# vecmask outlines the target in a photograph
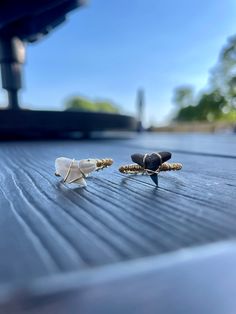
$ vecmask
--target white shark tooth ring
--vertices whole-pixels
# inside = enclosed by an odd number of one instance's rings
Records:
[[[85,179],[90,173],[94,171],[98,171],[110,166],[114,163],[112,159],[87,159],[77,160],[64,157],[60,157],[55,160],[55,175],[63,178],[63,182],[71,184],[72,183],[76,183],[85,186],[87,185]]]

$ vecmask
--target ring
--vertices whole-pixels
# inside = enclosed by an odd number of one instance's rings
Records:
[[[64,157],[60,157],[55,160],[55,175],[63,178],[63,182],[69,184],[74,183],[79,184],[83,186],[87,185],[85,178],[92,172],[101,170],[110,166],[113,164],[113,160],[108,158],[104,159],[87,159],[77,160]]]
[[[126,174],[145,174],[150,176],[150,177],[157,186],[158,184],[158,174],[162,171],[174,171],[181,170],[182,168],[182,164],[180,163],[170,163],[166,162],[171,158],[171,153],[169,152],[158,152],[160,153],[142,154],[135,154],[131,155],[131,160],[137,164],[124,165],[119,168],[119,172]]]

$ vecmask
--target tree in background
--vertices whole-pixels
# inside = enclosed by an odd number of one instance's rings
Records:
[[[66,109],[69,110],[89,111],[96,111],[96,109],[93,102],[90,101],[84,98],[80,97],[74,97],[70,99],[66,102]]]
[[[174,95],[173,100],[176,105],[178,108],[179,109],[184,108],[188,106],[193,105],[194,101],[194,96],[193,87],[191,86],[180,86],[182,87],[177,87],[174,91]]]
[[[77,96],[79,97],[74,97],[68,100],[65,105],[67,110],[74,110],[83,111],[98,112],[115,113],[119,113],[119,111],[120,111],[118,107],[112,103],[107,101],[99,101],[95,102],[82,97]]]
[[[174,90],[173,102],[177,105],[178,109],[177,113],[174,119],[176,121],[217,121],[222,120],[232,122],[236,122],[236,36],[233,37],[229,38],[228,42],[220,53],[218,63],[211,72],[210,83],[207,92],[201,94],[198,100],[193,98],[193,90],[189,87],[179,87]]]
[[[194,98],[193,87],[189,86],[185,86],[177,87],[174,91],[173,101],[176,106],[177,110],[177,113],[174,119],[176,121],[191,121],[193,116],[194,116],[194,106],[193,108]]]
[[[211,122],[213,121],[220,120],[222,117],[224,108],[227,107],[227,102],[225,98],[220,94],[218,90],[216,90],[209,93],[206,93],[202,94],[199,100],[196,105],[190,105],[180,109],[177,114],[175,120],[178,121],[207,121]]]
[[[223,115],[223,108],[227,107],[227,102],[224,96],[222,95],[221,94],[219,90],[215,90],[209,93],[205,93],[201,96],[199,101],[196,107],[195,106],[196,112],[196,120],[201,121],[210,121],[208,122],[216,121],[222,119]]]
[[[220,90],[221,94],[226,98],[228,102],[233,104],[234,106],[236,94],[236,36],[234,36],[229,38],[227,43],[222,49],[220,53],[218,62],[211,72],[210,83],[213,88]]]

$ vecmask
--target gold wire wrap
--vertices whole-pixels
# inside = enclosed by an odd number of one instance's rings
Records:
[[[71,162],[66,175],[63,181],[66,182],[66,181],[70,174],[71,170],[72,167],[74,162],[75,162],[75,160],[74,158]]]
[[[182,168],[182,164],[180,163],[169,163],[165,162],[155,171],[143,168],[143,167],[136,164],[124,165],[119,168],[119,170],[121,173],[128,174],[146,174],[150,175],[154,173],[158,173],[157,174],[161,171],[174,171],[181,170]]]
[[[95,162],[97,162],[96,164],[97,168],[96,171],[98,171],[110,166],[113,164],[113,160],[111,159],[106,158],[104,159],[99,159]]]

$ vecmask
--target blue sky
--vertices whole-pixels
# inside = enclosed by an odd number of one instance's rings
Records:
[[[147,122],[164,123],[174,107],[171,102],[173,89],[177,86],[185,84],[195,86],[197,91],[207,85],[208,71],[216,63],[220,49],[225,44],[228,37],[236,33],[236,4],[234,0],[177,0],[121,0],[117,1],[99,0],[91,0],[87,6],[74,12],[68,16],[68,21],[39,42],[29,45],[27,51],[27,62],[24,74],[25,87],[21,95],[21,100],[26,106],[36,109],[62,109],[64,103],[69,96],[78,94],[93,98],[103,98],[112,100],[120,106],[125,113],[135,113],[135,104],[136,92],[139,87],[144,87],[146,101],[145,116]],[[1,104],[6,100],[3,91],[0,96]]]

